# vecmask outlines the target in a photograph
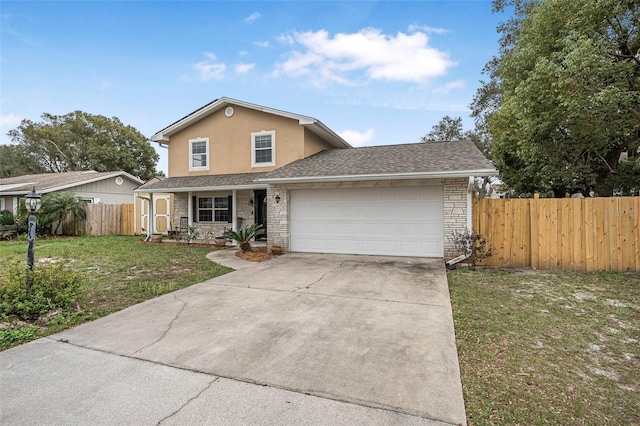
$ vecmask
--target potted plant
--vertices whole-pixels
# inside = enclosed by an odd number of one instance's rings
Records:
[[[214,239],[214,245],[218,247],[225,247],[227,243],[227,238],[223,236],[215,236]]]
[[[282,254],[282,247],[279,245],[272,245],[271,250],[272,254],[276,256],[278,256]]]

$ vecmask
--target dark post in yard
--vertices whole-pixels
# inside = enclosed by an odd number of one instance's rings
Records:
[[[25,206],[29,211],[28,226],[28,241],[27,264],[29,266],[29,270],[27,273],[27,291],[30,291],[33,279],[34,249],[36,230],[36,217],[35,215],[39,209],[41,204],[41,196],[35,192],[35,186],[30,194],[26,195]]]

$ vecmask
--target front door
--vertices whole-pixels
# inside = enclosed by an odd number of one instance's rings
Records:
[[[267,228],[267,209],[266,194],[266,190],[254,190],[254,219],[255,223],[263,225],[265,233],[256,238],[256,240],[266,240],[267,236],[266,232]]]

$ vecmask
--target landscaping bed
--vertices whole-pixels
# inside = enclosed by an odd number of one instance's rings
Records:
[[[552,271],[480,269],[475,272],[463,268],[448,273],[468,425],[527,424],[640,424],[640,274],[588,273]]]

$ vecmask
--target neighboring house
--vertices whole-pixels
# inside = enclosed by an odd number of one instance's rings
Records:
[[[34,187],[38,194],[42,195],[55,192],[70,192],[89,203],[121,204],[133,202],[133,190],[141,185],[143,181],[123,171],[109,172],[83,171],[50,173],[31,175],[0,179],[0,210],[9,210],[15,214],[20,200],[24,198]]]
[[[472,177],[498,174],[495,168],[470,141],[439,142],[354,148],[317,119],[227,98],[219,98],[156,133],[151,139],[169,148],[169,178],[140,186],[136,193],[174,193],[175,222],[195,226],[201,232],[221,233],[226,229],[259,222],[267,228],[267,245],[281,245],[284,251],[438,257],[451,257],[457,255],[449,239],[453,232],[471,228]]]

